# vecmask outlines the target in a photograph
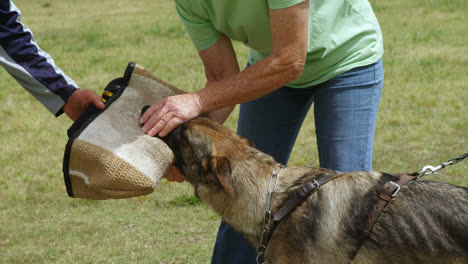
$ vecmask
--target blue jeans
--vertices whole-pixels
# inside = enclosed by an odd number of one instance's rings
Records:
[[[344,172],[351,171],[372,170],[372,155],[376,120],[383,84],[383,70],[382,59],[373,64],[353,69],[319,85],[306,88],[296,88],[284,87],[253,101],[241,104],[238,125],[237,133],[246,137],[253,142],[258,149],[274,157],[277,162],[286,165],[298,134],[307,113],[313,103],[314,107],[316,135],[320,166],[326,168]],[[256,263],[256,252],[240,234],[235,231],[226,223],[222,221],[219,230],[213,254],[212,263],[220,264],[241,263]]]

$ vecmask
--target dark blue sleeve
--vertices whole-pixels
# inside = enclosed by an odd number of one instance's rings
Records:
[[[77,84],[61,71],[56,65],[50,55],[40,49],[35,40],[30,30],[25,25],[21,23],[21,14],[17,7],[10,1],[0,0],[0,64],[26,89],[52,112],[57,115],[63,105],[77,88]]]

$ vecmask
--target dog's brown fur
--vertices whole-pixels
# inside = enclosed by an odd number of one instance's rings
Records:
[[[273,158],[257,150],[232,131],[205,118],[199,118],[181,125],[165,138],[166,143],[170,146],[176,157],[175,165],[192,184],[199,199],[209,204],[235,229],[242,234],[255,248],[260,241],[263,219],[267,204],[267,190],[272,170],[277,164]],[[370,238],[366,240],[352,263],[468,263],[468,188],[428,181],[414,181],[402,187],[398,194],[383,211],[374,228]],[[267,263],[350,263],[352,253],[365,238],[363,231],[371,208],[376,201],[376,196],[384,183],[390,180],[395,180],[393,176],[377,172],[355,172],[346,174],[324,185],[299,206],[278,226],[269,243],[265,255]],[[276,191],[273,195],[272,211],[275,212],[291,193],[303,183],[335,172],[331,170],[305,167],[294,167],[282,169]]]

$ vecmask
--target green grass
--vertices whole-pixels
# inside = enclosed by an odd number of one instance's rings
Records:
[[[220,218],[194,197],[191,185],[164,182],[149,196],[123,200],[101,201],[76,200],[67,197],[61,171],[62,158],[66,139],[66,130],[72,123],[64,116],[56,119],[5,72],[0,69],[0,187],[0,263],[209,263]],[[385,69],[384,91],[379,112],[374,153],[374,169],[390,172],[415,172],[427,164],[436,165],[468,151],[467,101],[468,28],[465,0],[406,0],[383,1],[372,1],[382,27],[385,43],[384,65]],[[147,68],[163,79],[187,91],[192,91],[204,86],[204,75],[202,65],[176,14],[171,0],[112,1],[108,0],[98,1],[16,0],[16,4],[23,12],[23,20],[32,30],[42,48],[53,56],[57,64],[82,87],[101,91],[109,81],[122,75],[127,63],[133,61]],[[318,165],[312,113],[310,112],[291,156],[290,165]],[[468,186],[468,159],[426,178]],[[241,67],[245,64],[248,50],[237,42],[235,46]],[[237,108],[226,124],[229,128],[236,128]]]

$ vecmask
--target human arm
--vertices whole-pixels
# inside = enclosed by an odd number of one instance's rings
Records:
[[[232,77],[240,72],[236,55],[230,39],[225,34],[221,34],[218,40],[214,45],[207,49],[199,52],[199,54],[204,66],[207,83],[205,87],[213,85],[218,82]],[[223,124],[235,106],[235,103],[216,110],[214,110],[208,113],[209,118],[221,124]]]
[[[52,113],[57,116],[64,111],[73,121],[81,114],[85,107],[91,103],[95,104],[99,108],[104,108],[99,96],[90,90],[79,90],[75,82],[65,75],[61,69],[56,66],[54,61],[50,55],[40,49],[28,27],[21,22],[21,14],[18,8],[10,1],[2,1],[0,4],[0,65],[6,69],[18,82],[38,100]]]
[[[205,87],[212,85],[216,83],[234,76],[240,72],[238,63],[233,46],[229,38],[223,34],[221,34],[217,42],[205,50],[199,52],[199,55],[203,63],[207,82]],[[211,111],[208,115],[209,118],[217,122],[222,124],[233,110],[235,104],[231,105],[228,105],[222,108]],[[145,112],[145,113],[142,117],[142,121],[147,116],[154,114],[158,110],[156,107],[161,104],[165,103],[165,100],[171,100],[176,98],[174,97],[169,97],[155,104]],[[195,102],[190,100],[194,95],[192,94],[186,94],[177,98],[183,107]],[[143,131],[147,127],[143,126]],[[147,114],[149,110],[151,113]],[[191,112],[195,114],[195,111]]]
[[[308,33],[309,0],[287,8],[270,10],[270,25],[273,47],[272,54],[264,58],[241,72],[218,81],[209,83],[202,89],[194,93],[169,97],[153,105],[140,120],[144,124],[142,131],[151,135],[157,135],[164,136],[180,124],[204,113],[256,99],[287,84],[301,75],[305,62],[307,47]],[[216,53],[211,56],[223,57],[224,54]],[[205,51],[210,52],[210,48]]]
[[[233,76],[239,72],[238,62],[231,42],[225,35],[221,35],[218,41],[212,46],[206,50],[200,52],[199,55],[203,63],[205,69],[205,73],[207,81],[206,85],[210,85],[214,83]],[[228,106],[208,113],[209,118],[217,122],[222,124],[229,115],[234,107],[234,106]],[[182,182],[186,180],[180,172],[175,166],[171,166],[165,176],[166,179],[171,182]],[[222,54],[222,56],[218,55]]]

